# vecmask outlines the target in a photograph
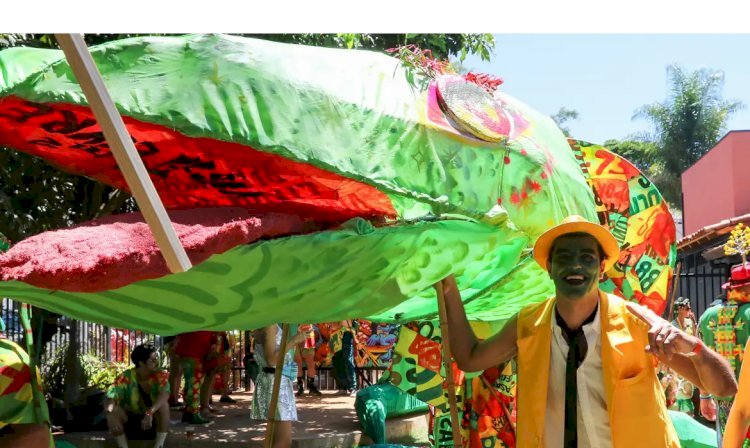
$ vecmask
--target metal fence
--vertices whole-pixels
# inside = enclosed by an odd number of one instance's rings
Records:
[[[159,349],[163,349],[163,337],[133,330],[115,329],[99,324],[73,320],[63,316],[58,321],[59,329],[52,337],[41,356],[43,362],[56,354],[60,348],[65,346],[69,342],[71,333],[75,332],[76,336],[74,339],[79,346],[81,353],[93,355],[109,362],[129,362],[130,351],[137,345],[145,343],[152,344]],[[24,331],[21,324],[19,311],[21,307],[20,303],[3,297],[0,313],[6,324],[6,336],[10,339],[20,343],[23,339]]]
[[[134,330],[113,328],[94,323],[74,320],[64,316],[59,319],[60,330],[54,334],[41,356],[42,367],[53,358],[58,351],[72,340],[79,345],[81,354],[87,354],[111,362],[130,363],[130,353],[135,346],[144,343],[153,344],[158,350],[163,350],[164,342],[161,336]],[[231,390],[247,390],[250,386],[250,381],[246,374],[244,362],[252,341],[251,332],[235,330],[230,332],[232,336],[230,376],[228,382]],[[6,337],[21,344],[24,334],[19,315],[20,303],[3,297],[0,313],[6,324]],[[377,382],[385,368],[378,367],[374,368],[357,368],[358,381],[361,387]],[[320,367],[317,374],[321,390],[335,389],[334,377],[330,368]]]
[[[678,287],[677,296],[688,297],[696,317],[700,317],[703,313],[718,296],[724,292],[720,286],[727,281],[731,265],[725,264],[717,264],[706,260],[700,251],[680,254],[679,260],[682,264]]]

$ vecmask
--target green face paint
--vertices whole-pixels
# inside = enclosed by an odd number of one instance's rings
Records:
[[[550,276],[555,284],[557,295],[570,299],[579,299],[598,287],[599,279],[601,272],[601,261],[596,240],[592,237],[585,235],[565,236],[559,238],[554,242],[550,261]]]

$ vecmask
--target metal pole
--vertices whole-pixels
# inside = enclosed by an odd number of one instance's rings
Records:
[[[446,384],[448,391],[448,398],[450,410],[452,433],[455,448],[462,447],[462,438],[459,429],[458,411],[457,407],[455,385],[453,374],[449,342],[449,330],[447,320],[447,313],[444,298],[442,283],[438,282],[435,286],[438,304],[442,344],[442,360],[446,375]]]
[[[86,97],[90,107],[100,126],[113,155],[144,217],[150,228],[171,272],[175,273],[187,271],[192,266],[183,247],[180,242],[157,192],[135,147],[121,117],[114,104],[81,34],[54,34],[65,54],[66,58]]]

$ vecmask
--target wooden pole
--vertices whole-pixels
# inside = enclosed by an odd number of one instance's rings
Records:
[[[83,91],[116,161],[143,215],[151,230],[171,272],[175,273],[187,271],[191,267],[191,263],[173,227],[164,207],[126,128],[122,119],[113,102],[81,34],[55,34],[56,38],[65,54],[67,60]]]
[[[670,292],[670,299],[668,313],[668,322],[672,323],[671,322],[673,318],[674,304],[676,293],[678,289],[680,278],[681,262],[677,262],[676,269],[674,279],[672,285],[672,289]]]
[[[287,341],[290,329],[290,324],[283,324],[281,342],[279,349],[279,353],[275,368],[274,376],[274,380],[270,405],[269,406],[268,420],[264,444],[264,448],[271,448],[273,445],[273,437],[276,418],[276,414],[280,389],[280,385],[287,345]]]
[[[450,410],[452,432],[454,445],[457,448],[462,447],[462,439],[459,428],[458,412],[456,398],[455,384],[453,374],[449,342],[449,330],[447,320],[447,314],[443,292],[442,283],[438,282],[435,286],[437,297],[441,332],[443,365],[446,373],[446,383],[448,391],[448,398]]]
[[[484,385],[488,388],[498,401],[503,411],[507,421],[515,440],[516,436],[516,429],[512,421],[511,414],[509,410],[503,401],[502,394],[496,390],[484,376],[480,374],[480,377]]]

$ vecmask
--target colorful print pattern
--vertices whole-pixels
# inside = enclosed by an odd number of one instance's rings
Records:
[[[736,376],[738,376],[743,362],[744,348],[748,341],[749,336],[748,325],[750,321],[750,303],[744,301],[746,297],[731,293],[736,291],[729,291],[728,302],[708,308],[701,317],[699,325],[701,337],[705,344],[727,359],[734,370]],[[717,413],[716,428],[720,447],[729,412],[733,400],[717,400]],[[750,445],[750,439],[745,442],[746,447]],[[737,303],[738,298],[743,301]]]
[[[674,220],[666,204],[656,186],[628,161],[601,146],[570,139],[569,143],[594,195],[597,215],[601,224],[607,226],[618,241],[621,251],[619,261],[607,273],[607,278],[601,285],[603,290],[637,302],[650,308],[658,314],[662,314],[667,304],[666,300],[676,261],[676,230]]]
[[[28,354],[15,343],[5,338],[0,338],[0,428],[10,424],[24,424],[37,422],[34,406],[34,394],[41,404],[42,415],[45,421],[49,421],[48,409],[40,387],[34,390],[31,380],[31,372]],[[41,386],[41,378],[37,368],[37,384]]]
[[[29,356],[20,346],[7,339],[0,337],[0,429],[13,424],[49,423],[50,419],[47,405],[41,389],[41,377],[38,369],[36,369],[36,388],[33,388]],[[51,432],[49,446],[54,448],[54,441]],[[35,400],[39,405],[39,409],[36,409]]]
[[[206,373],[203,364],[200,360],[192,358],[181,358],[180,362],[186,386],[186,393],[184,398],[185,402],[185,411],[194,414],[199,412],[200,408],[200,389]]]
[[[147,411],[147,407],[143,400],[139,391],[136,370],[135,368],[131,368],[119,375],[107,393],[107,397],[115,401],[120,406],[126,410],[133,413],[142,414]],[[152,403],[156,402],[158,395],[163,392],[170,393],[169,373],[160,369],[148,377],[148,384],[145,390],[150,396]]]
[[[430,436],[435,447],[452,447],[453,443],[447,389],[442,361],[441,336],[439,327],[434,322],[424,321],[401,327],[390,372],[390,380],[396,387],[435,407],[431,426]],[[515,392],[515,377],[509,364],[502,372],[496,368],[486,370],[481,374],[465,374],[452,362],[460,420],[460,428],[464,446],[471,448],[509,448],[515,446],[513,407]]]

